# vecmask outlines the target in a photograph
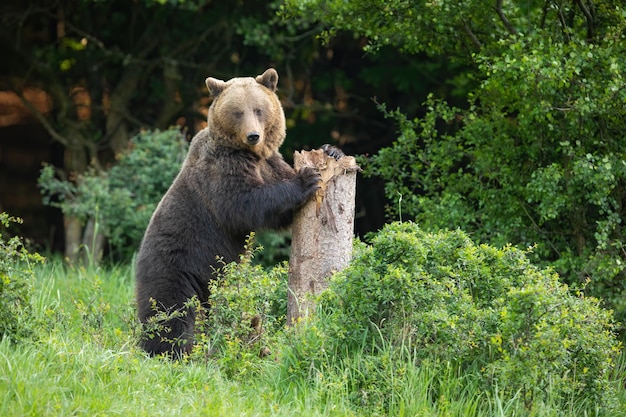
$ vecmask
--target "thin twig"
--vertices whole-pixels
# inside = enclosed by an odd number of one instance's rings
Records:
[[[562,8],[558,4],[557,11],[558,19],[562,27],[562,31],[564,38],[565,43],[567,44],[570,42],[570,38],[568,32],[568,27],[564,16],[562,12]]]
[[[526,204],[520,204],[521,208],[522,208],[526,215],[533,225],[535,229],[545,236],[548,236],[535,221],[527,209],[525,205]],[[561,256],[560,252],[550,238],[547,238],[547,241],[552,248],[558,256]]]
[[[25,98],[21,92],[14,91],[23,104],[31,113],[42,125],[50,135],[54,139],[66,147],[68,146],[68,141],[66,137],[62,135],[56,130],[54,128],[50,122],[47,117],[36,108],[29,100]]]

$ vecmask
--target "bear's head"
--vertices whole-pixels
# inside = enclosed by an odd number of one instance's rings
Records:
[[[221,80],[210,77],[206,79],[206,85],[213,99],[208,112],[208,127],[211,137],[219,141],[219,145],[242,149],[249,149],[264,158],[270,157],[280,146],[286,136],[285,118],[282,106],[275,92],[278,84],[278,75],[275,69],[269,69],[255,78],[250,77],[234,78],[226,82]]]

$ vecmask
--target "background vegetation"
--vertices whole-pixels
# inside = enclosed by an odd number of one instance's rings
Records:
[[[53,166],[47,165],[42,169],[38,183],[46,204],[60,208],[64,215],[86,222],[91,218],[99,227],[98,232],[107,238],[112,255],[129,260],[137,249],[156,206],[175,178],[186,155],[187,144],[180,130],[173,128],[165,131],[142,132],[130,140],[129,148],[117,156],[116,163],[107,171],[90,170],[71,179],[60,179]],[[95,247],[92,241],[84,238],[82,242],[83,257],[88,260],[96,260],[102,257],[102,247]]]
[[[399,110],[385,113],[399,123],[399,139],[372,158],[368,174],[383,177],[388,198],[396,202],[389,206],[390,215],[411,218],[428,230],[459,227],[480,241],[500,245],[511,243],[522,248],[536,245],[533,258],[545,265],[553,265],[565,281],[579,289],[589,280],[586,290],[604,299],[622,322],[626,316],[625,258],[623,226],[626,179],[625,128],[626,80],[624,76],[626,44],[626,13],[623,2],[499,1],[487,4],[481,0],[462,2],[391,1],[379,8],[374,1],[287,1],[285,11],[325,23],[328,37],[339,30],[350,30],[369,39],[365,49],[374,53],[387,44],[396,46],[405,54],[443,55],[464,65],[463,76],[472,81],[461,108],[433,92],[424,102],[424,114],[415,119]]]

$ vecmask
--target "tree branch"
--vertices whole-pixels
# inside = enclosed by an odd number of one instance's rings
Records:
[[[594,36],[594,18],[592,14],[588,8],[585,5],[582,0],[576,0],[576,2],[581,10],[585,16],[587,25],[587,38],[591,40]]]
[[[560,4],[557,9],[557,13],[559,22],[560,22],[562,28],[562,32],[564,37],[564,41],[566,44],[570,42],[570,37],[568,31],[568,27],[564,16],[562,12],[562,7],[561,9]]]
[[[63,24],[70,30],[80,36],[81,36],[97,46],[100,49],[106,52],[112,54],[116,52],[109,49],[105,46],[105,44],[96,37],[88,32],[81,29],[75,25],[68,19],[64,19]],[[59,17],[54,13],[46,10],[46,15],[51,19],[55,20]],[[122,54],[118,52],[117,55],[121,56]]]
[[[222,18],[220,21],[213,25],[208,28],[199,35],[195,37],[191,38],[187,41],[182,43],[168,55],[175,59],[178,58],[182,58],[196,51],[200,45],[205,44],[206,38],[210,35],[214,33],[225,33],[228,29],[228,25]]]
[[[503,23],[508,32],[512,35],[516,35],[517,33],[516,29],[513,26],[508,19],[507,19],[502,10],[502,0],[497,0],[496,5],[496,11],[500,19]]]
[[[156,123],[156,127],[162,130],[167,129],[171,123],[172,118],[176,116],[183,107],[183,103],[177,96],[179,88],[179,83],[182,77],[178,69],[177,62],[173,60],[169,62],[165,62],[163,69],[163,78],[162,76],[164,90],[162,100],[163,104],[159,113]]]
[[[548,235],[536,222],[529,212],[525,204],[520,204],[520,206],[523,210],[526,215],[533,225],[534,228],[540,233],[547,238],[545,239],[559,257],[561,255],[559,250],[553,242]]]
[[[52,138],[60,143],[67,148],[69,142],[66,137],[62,135],[54,128],[46,116],[39,111],[30,101],[26,99],[22,93],[14,90],[14,91],[24,106],[24,107],[28,109],[38,122],[40,122],[45,129]]]
[[[472,42],[478,49],[482,49],[482,44],[472,30],[468,22],[464,20],[463,25],[463,29],[468,36]]]

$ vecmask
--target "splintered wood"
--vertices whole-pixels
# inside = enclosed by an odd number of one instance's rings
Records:
[[[287,323],[290,325],[312,314],[314,307],[314,297],[328,287],[328,279],[333,273],[346,267],[351,260],[355,211],[356,175],[360,169],[353,156],[344,156],[337,160],[321,150],[294,152],[294,163],[296,170],[306,166],[315,168],[322,175],[321,187],[317,194],[295,213],[292,229],[292,240],[289,266]]]

